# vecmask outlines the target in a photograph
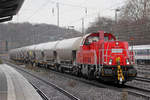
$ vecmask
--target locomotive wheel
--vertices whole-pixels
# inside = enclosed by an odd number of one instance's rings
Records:
[[[45,65],[44,63],[44,67],[47,69],[48,68],[46,63]]]
[[[58,68],[59,72],[63,73],[64,72],[63,68],[59,66]]]
[[[82,74],[81,69],[78,69],[78,77],[82,77]]]
[[[61,72],[64,73],[64,70],[61,66]]]
[[[33,66],[33,62],[30,62],[30,65]]]
[[[55,70],[59,72],[60,72],[60,65],[55,63],[55,64],[51,66],[55,67]]]
[[[88,73],[88,79],[90,80],[94,79],[94,74],[92,70],[89,70]]]
[[[79,69],[78,68],[74,66],[73,69],[72,74],[76,76],[78,76],[79,72]]]
[[[40,67],[41,67],[39,62],[38,64],[37,62],[37,66]]]
[[[54,64],[55,70],[59,72],[59,67],[55,65]]]

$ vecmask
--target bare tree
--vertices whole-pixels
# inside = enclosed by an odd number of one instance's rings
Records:
[[[120,18],[129,22],[137,22],[146,21],[149,16],[150,12],[150,0],[127,0],[126,4],[123,6],[120,14]]]
[[[124,40],[130,42],[128,43],[133,43],[133,39],[132,40],[132,41],[129,39],[133,38],[134,38],[134,42],[135,46],[137,44],[149,44],[150,40],[150,34],[149,36],[150,30],[150,0],[126,0],[126,2],[124,6],[120,9],[119,18],[118,24],[113,26],[115,27],[115,32],[119,33],[120,40]]]
[[[87,33],[92,32],[96,32],[100,30],[103,30],[107,32],[111,32],[113,29],[112,30],[113,27],[112,26],[114,25],[115,21],[114,21],[110,18],[101,17],[97,17],[97,18],[93,23],[92,22],[90,26],[86,31]]]

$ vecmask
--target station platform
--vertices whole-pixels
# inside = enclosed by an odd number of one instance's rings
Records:
[[[0,67],[0,100],[42,100],[41,96],[40,96],[29,82],[18,72],[13,68],[10,66],[6,64],[1,64]]]

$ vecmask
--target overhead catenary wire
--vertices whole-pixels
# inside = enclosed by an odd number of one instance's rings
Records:
[[[47,2],[45,3],[35,11],[32,15],[27,18],[28,20],[32,18],[34,17],[32,16],[34,16],[41,11],[42,8],[47,7],[45,6],[49,4],[47,3],[51,3],[55,4],[59,1],[47,0],[49,1],[45,1]],[[76,7],[84,9],[94,9],[92,10],[99,9],[97,7],[93,7],[83,6],[80,4],[78,5],[66,3],[59,2],[60,5],[64,5],[72,7]],[[85,1],[86,3],[86,0]],[[83,18],[83,17],[82,16],[82,18]]]
[[[99,13],[101,11],[96,11],[98,12],[95,12],[91,14],[89,14],[76,20],[69,22],[69,24],[78,23],[76,22],[80,23],[78,22],[82,21],[83,17],[84,19],[87,18],[95,16],[94,15]],[[114,7],[117,7],[113,5],[113,6],[103,9],[103,10],[107,11],[105,10],[114,10]],[[117,3],[117,5],[122,4],[123,4],[124,0],[123,2]],[[87,8],[88,8],[88,7],[87,6]]]
[[[40,6],[35,12],[33,12],[31,16],[27,17],[27,20],[31,19],[31,18],[37,14],[37,13],[41,11],[42,8],[46,7],[46,5],[48,5],[51,1],[51,3],[55,3],[50,0],[48,0]]]
[[[100,8],[86,6],[78,5],[66,3],[59,2],[50,0],[47,1],[40,7],[29,17],[26,19],[30,18],[29,19],[33,17],[33,16],[39,12],[41,12],[39,11],[49,3],[51,3],[55,4],[59,3],[59,5],[64,5],[72,7],[76,7],[84,9],[91,9],[96,10],[94,9],[98,9]],[[111,7],[109,8],[105,8],[107,9],[111,9]],[[114,7],[113,5],[112,7]]]
[[[35,14],[39,12],[41,8],[45,7],[45,6],[49,4],[47,3],[51,3],[50,2],[54,4],[60,3],[58,4],[60,5],[64,5],[72,7],[85,8],[91,9],[95,10],[97,8],[84,6],[78,5],[70,4],[59,2],[54,1],[50,0],[47,0],[46,2],[33,13],[32,16],[28,17],[29,18],[33,17]]]
[[[95,9],[96,8],[97,9],[97,7],[91,7],[79,5],[72,4],[59,2],[60,5],[64,5],[72,7],[76,7],[84,9],[88,10],[86,9]],[[49,2],[50,3],[56,4],[57,2],[58,1],[54,1],[50,0],[50,2],[49,0],[47,4],[47,2],[43,4],[40,8],[35,11],[35,13],[33,13],[33,15],[27,18],[30,19],[34,17],[32,16],[34,16],[38,13],[40,12],[41,8],[45,7],[45,4],[46,6]],[[70,24],[74,23],[81,22],[82,18],[85,18],[86,19],[90,17],[93,17],[93,15],[97,15],[95,14],[99,12],[97,11],[96,12],[88,15],[80,18],[74,21],[68,23]],[[107,8],[109,9],[106,8],[106,10],[112,10],[112,7],[115,7],[113,6],[111,7]],[[121,3],[122,3],[122,2],[121,1]],[[117,4],[118,4],[118,3],[117,2]],[[120,4],[120,3],[119,2],[119,4]]]

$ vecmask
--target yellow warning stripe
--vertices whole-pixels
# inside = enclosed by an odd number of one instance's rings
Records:
[[[117,71],[118,75],[118,79],[119,81],[121,77],[123,81],[124,79],[124,78],[122,70],[120,66],[120,65],[117,66],[118,70]]]

